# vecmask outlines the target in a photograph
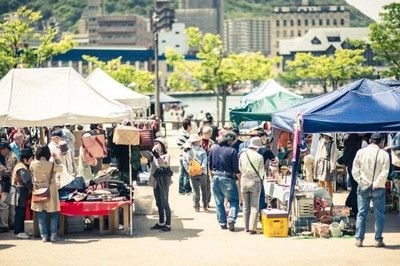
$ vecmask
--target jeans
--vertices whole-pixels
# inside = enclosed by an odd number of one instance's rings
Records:
[[[360,240],[364,240],[365,232],[365,226],[370,203],[371,199],[373,203],[375,221],[375,240],[383,240],[382,234],[384,226],[385,218],[385,188],[380,188],[373,190],[370,188],[364,193],[360,193],[360,191],[357,191],[358,207],[358,211],[356,223],[356,233],[355,238]]]
[[[57,233],[59,216],[59,212],[49,212],[43,211],[41,212],[37,212],[38,221],[39,225],[39,229],[41,237],[48,237],[49,235],[47,220],[47,216],[49,216],[50,220],[50,231],[51,235],[56,235]]]
[[[14,234],[18,234],[23,232],[25,231],[24,227],[25,217],[25,206],[23,207],[19,206],[15,206],[14,230]]]
[[[188,174],[185,169],[183,165],[183,158],[181,155],[180,159],[180,163],[179,182],[179,193],[188,193],[192,192],[192,188],[191,187],[189,178]]]
[[[201,189],[201,193],[202,205],[203,207],[207,207],[208,203],[207,201],[208,199],[208,194],[206,188],[206,180],[207,176],[204,174],[200,174],[202,175],[190,178],[193,190],[193,204],[194,208],[198,209],[200,206],[200,191]]]
[[[225,225],[229,222],[235,222],[239,211],[239,197],[238,188],[235,180],[231,178],[217,175],[213,175],[212,180],[212,184],[211,184],[214,197],[216,203],[217,213],[217,219],[220,225]],[[227,215],[224,204],[225,197],[229,203],[229,211]]]
[[[245,230],[247,231],[251,230],[256,231],[257,229],[257,224],[258,220],[257,218],[259,210],[259,206],[261,187],[261,181],[250,181],[242,180],[241,187],[241,192],[243,199],[243,214]]]

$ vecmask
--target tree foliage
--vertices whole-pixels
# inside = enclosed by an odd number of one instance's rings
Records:
[[[11,69],[17,67],[38,67],[43,63],[55,55],[64,53],[74,47],[75,43],[70,35],[64,36],[60,41],[56,41],[59,33],[55,27],[45,27],[42,31],[38,31],[34,26],[42,17],[40,12],[35,12],[24,7],[13,14],[5,21],[0,24],[0,76],[4,75]]]
[[[364,51],[360,49],[355,50],[344,49],[340,50],[336,50],[333,56],[326,55],[318,56],[314,56],[310,53],[297,53],[294,60],[288,62],[288,69],[285,74],[289,76],[292,75],[292,78],[298,78],[300,77],[305,80],[315,80],[319,82],[324,89],[325,94],[328,91],[328,87],[332,87],[333,91],[345,83],[343,82],[353,79],[363,77],[367,75],[371,75],[373,71],[372,67],[363,66],[364,59],[363,54]]]
[[[383,73],[383,75],[388,76],[394,76],[398,79],[400,79],[400,3],[393,3],[384,7],[384,11],[380,15],[381,20],[370,25],[370,37],[371,45],[377,57],[385,61],[389,64],[390,68],[389,70]]]
[[[236,83],[244,81],[250,81],[254,84],[257,84],[273,75],[272,70],[272,65],[277,62],[277,58],[271,59],[264,56],[260,53],[254,53],[232,54],[228,55],[224,53],[222,42],[219,35],[208,33],[204,34],[197,28],[191,27],[186,30],[188,38],[188,43],[191,50],[196,51],[198,62],[189,61],[185,60],[183,56],[176,53],[170,48],[166,53],[167,63],[173,66],[175,73],[171,75],[168,81],[168,85],[174,90],[184,88],[188,90],[203,89],[214,91],[217,98],[217,111],[222,114],[218,121],[225,123],[226,103],[226,98],[232,90]],[[219,107],[221,103],[221,113]]]
[[[121,57],[116,58],[106,62],[100,61],[97,57],[93,57],[85,55],[83,57],[84,60],[92,63],[95,68],[99,68],[107,73],[116,80],[126,86],[131,88],[137,92],[143,93],[154,92],[154,75],[148,71],[140,70],[131,65],[125,64],[121,62]]]

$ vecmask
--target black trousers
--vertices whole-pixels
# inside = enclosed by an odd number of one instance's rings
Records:
[[[24,227],[25,217],[25,207],[15,206],[14,226],[14,234],[18,234],[23,232],[25,231]],[[10,206],[13,207],[14,207],[14,206]]]
[[[156,179],[157,183],[156,188],[154,188],[154,196],[156,201],[156,205],[158,209],[159,217],[159,222],[160,224],[171,225],[171,211],[169,203],[169,182],[168,185],[164,178],[158,178]]]
[[[352,217],[356,217],[358,212],[357,195],[357,192],[358,184],[354,179],[351,173],[352,168],[348,168],[349,177],[351,186],[351,189],[349,194],[344,205],[351,208],[351,215]]]

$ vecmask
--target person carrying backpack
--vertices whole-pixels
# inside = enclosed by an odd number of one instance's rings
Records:
[[[196,134],[191,134],[186,145],[190,145],[189,150],[184,154],[183,165],[188,174],[189,175],[193,191],[193,202],[195,211],[198,212],[200,211],[200,189],[203,208],[206,213],[208,210],[208,196],[206,184],[207,174],[207,165],[208,163],[206,151],[201,147],[201,137]]]

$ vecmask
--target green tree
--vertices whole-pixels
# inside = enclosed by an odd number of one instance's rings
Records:
[[[294,78],[302,77],[303,80],[315,80],[319,82],[324,89],[324,93],[328,92],[328,87],[332,87],[333,90],[335,90],[349,80],[366,76],[371,75],[373,71],[372,67],[363,66],[364,59],[363,54],[364,51],[360,49],[353,50],[345,49],[336,50],[334,55],[330,56],[328,55],[314,56],[310,53],[297,53],[294,60],[287,63],[288,69],[284,75]]]
[[[260,53],[252,53],[234,54],[228,55],[224,53],[222,42],[219,35],[208,33],[204,34],[197,28],[191,27],[186,30],[188,38],[188,43],[191,50],[196,52],[196,55],[199,60],[197,63],[185,61],[183,56],[177,54],[170,50],[166,51],[167,63],[173,66],[176,72],[178,77],[173,76],[169,79],[168,84],[178,87],[184,87],[190,90],[199,89],[212,90],[215,94],[217,98],[217,113],[220,115],[217,122],[221,121],[223,126],[225,124],[226,104],[226,98],[234,87],[235,83],[243,81],[251,81],[254,85],[272,76],[272,65],[278,61],[278,58],[272,59],[267,58]]]
[[[380,21],[375,22],[370,25],[370,36],[371,45],[378,59],[385,60],[391,68],[383,73],[384,76],[394,76],[398,79],[400,79],[400,3],[392,3],[385,6],[383,11],[380,15]]]
[[[95,68],[100,68],[111,76],[116,80],[126,86],[133,89],[138,92],[145,93],[154,92],[154,75],[148,71],[140,70],[131,65],[125,64],[121,62],[121,57],[116,58],[111,60],[107,62],[100,61],[97,57],[93,57],[85,55],[83,57],[84,60],[92,63]]]
[[[35,12],[24,7],[19,9],[16,13],[10,15],[8,19],[0,24],[0,76],[5,75],[9,70],[18,66],[21,67],[39,67],[41,64],[50,59],[55,55],[64,53],[74,47],[75,43],[70,35],[64,36],[60,41],[56,41],[58,30],[53,27],[45,27],[43,31],[39,31],[33,26],[41,20],[41,12]]]

